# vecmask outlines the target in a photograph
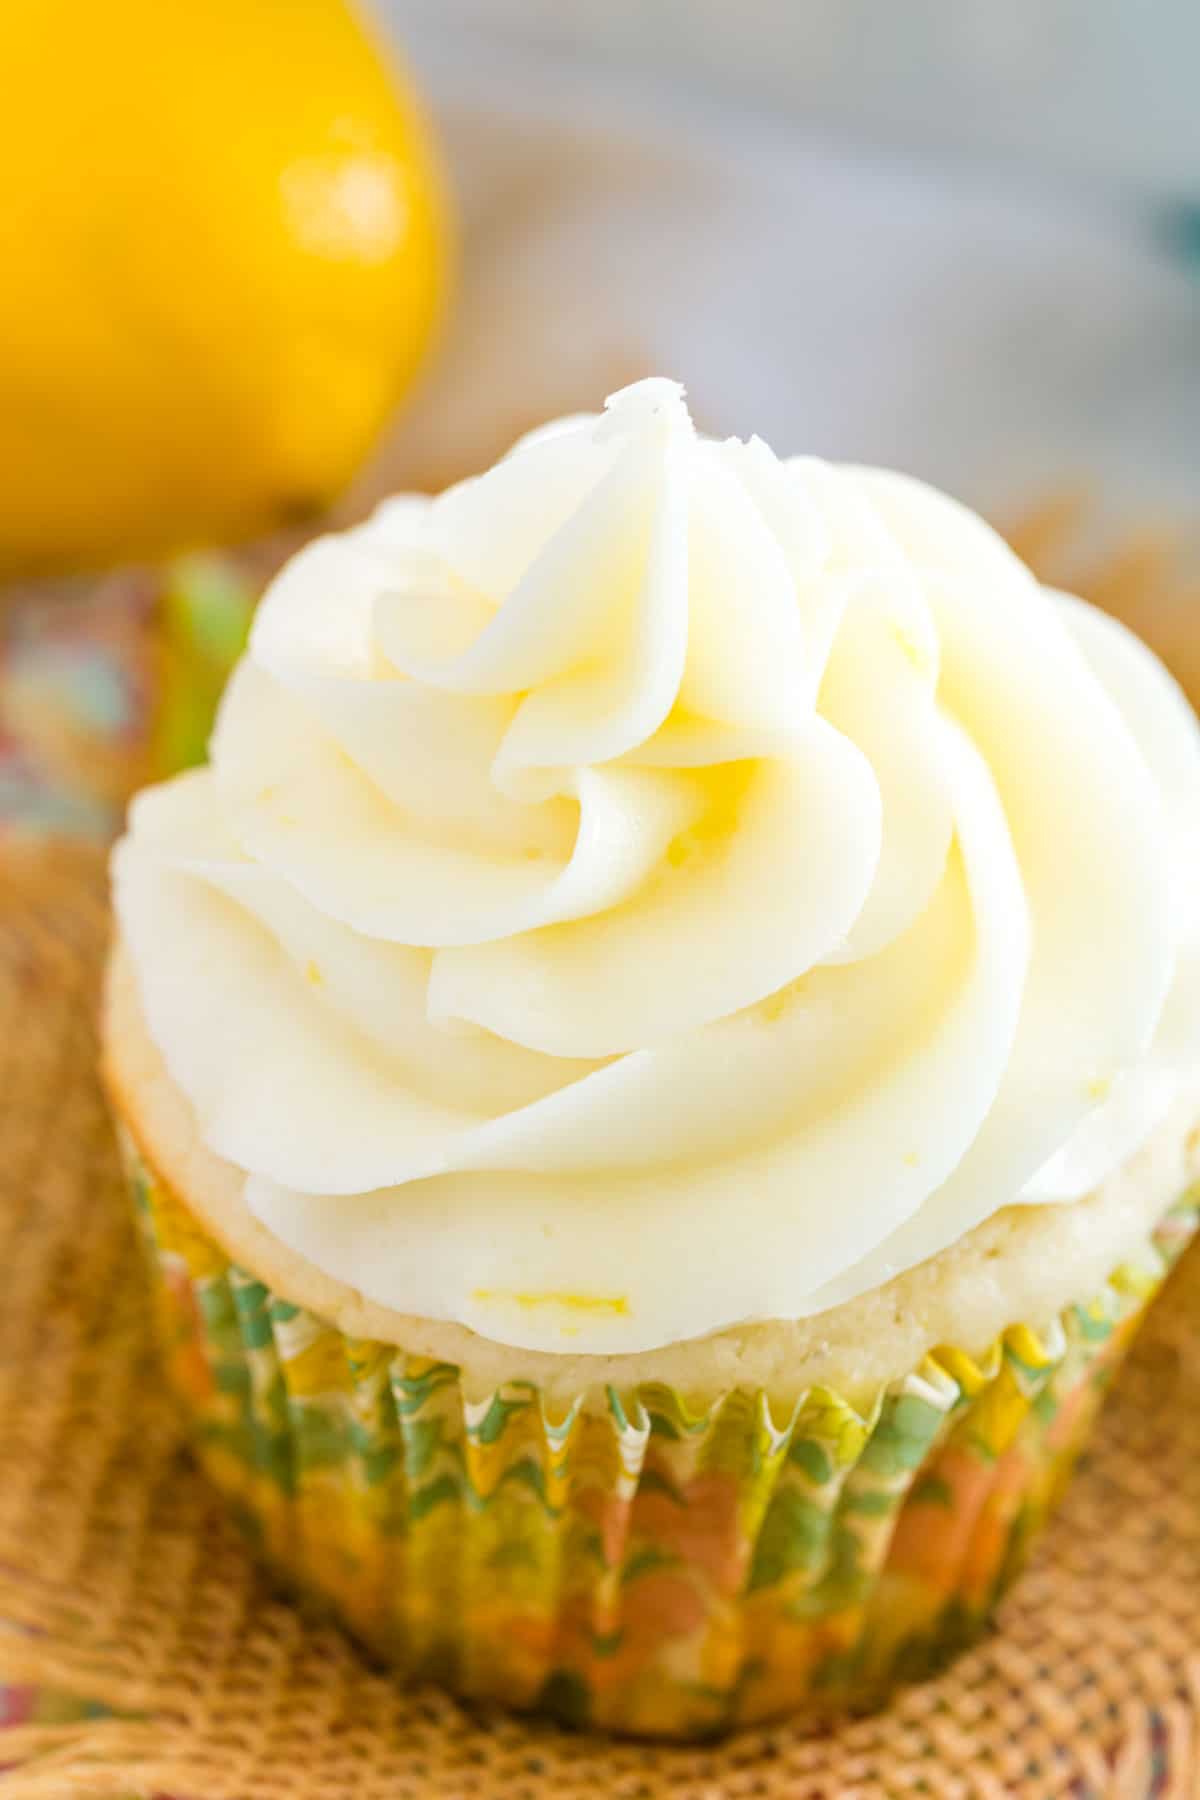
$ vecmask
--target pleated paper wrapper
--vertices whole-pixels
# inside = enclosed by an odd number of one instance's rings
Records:
[[[982,1358],[943,1346],[863,1409],[829,1388],[810,1389],[785,1409],[762,1392],[736,1388],[697,1411],[666,1385],[607,1390],[549,1406],[535,1384],[512,1381],[481,1397],[467,1391],[456,1366],[347,1336],[234,1265],[123,1132],[121,1141],[155,1284],[157,1316],[170,1382],[186,1410],[195,1451],[285,1585],[332,1610],[369,1649],[408,1676],[434,1679],[467,1696],[545,1712],[569,1724],[656,1737],[701,1738],[775,1715],[876,1705],[898,1684],[932,1673],[981,1634],[1062,1488],[1113,1374],[1161,1280],[1196,1229],[1200,1191],[1190,1191],[1090,1302],[1069,1307],[1048,1327],[1012,1326]]]

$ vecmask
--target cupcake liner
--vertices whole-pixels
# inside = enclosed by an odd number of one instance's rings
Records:
[[[466,1393],[457,1367],[344,1335],[233,1264],[121,1133],[149,1259],[168,1374],[189,1413],[196,1452],[288,1585],[329,1605],[364,1643],[410,1676],[440,1680],[465,1695],[548,1712],[566,1723],[661,1737],[699,1737],[789,1711],[820,1713],[879,1701],[896,1683],[930,1673],[982,1631],[1059,1492],[1148,1301],[1197,1226],[1200,1189],[1191,1189],[1090,1303],[1069,1307],[1046,1330],[1014,1325],[980,1358],[946,1346],[881,1391],[865,1413],[830,1388],[811,1389],[782,1418],[763,1392],[735,1389],[697,1413],[673,1389],[655,1383],[551,1407],[535,1385],[513,1381],[480,1398]]]

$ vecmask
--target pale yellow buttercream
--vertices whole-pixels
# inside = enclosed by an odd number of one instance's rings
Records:
[[[189,1103],[172,1081],[146,1029],[127,955],[118,948],[110,969],[104,1020],[105,1074],[118,1112],[149,1162],[230,1255],[280,1295],[325,1317],[350,1337],[378,1340],[462,1366],[467,1394],[487,1392],[506,1380],[529,1380],[542,1389],[549,1404],[583,1395],[601,1406],[609,1383],[623,1390],[644,1382],[666,1382],[701,1406],[732,1387],[764,1388],[786,1406],[809,1387],[827,1385],[866,1406],[882,1384],[908,1373],[930,1349],[949,1343],[977,1355],[1014,1322],[1045,1326],[1065,1305],[1093,1297],[1123,1258],[1145,1258],[1148,1235],[1162,1214],[1200,1177],[1200,1081],[1193,1081],[1152,1137],[1089,1197],[1067,1204],[1005,1208],[929,1261],[830,1311],[798,1321],[748,1325],[648,1352],[611,1356],[519,1350],[449,1322],[401,1314],[367,1300],[350,1286],[323,1273],[265,1230],[245,1205],[240,1172],[204,1147]]]
[[[1005,1205],[1081,1198],[1149,1136],[1200,1062],[1200,727],[1165,670],[1135,638],[1091,608],[1042,588],[989,527],[946,497],[899,475],[775,457],[761,441],[713,443],[695,433],[677,386],[650,380],[613,397],[603,418],[562,421],[524,441],[487,473],[434,499],[402,496],[357,530],[315,541],[270,586],[221,709],[209,766],[141,794],[114,859],[115,904],[149,1029],[210,1150],[242,1171],[249,1211],[306,1260],[393,1310],[453,1322],[529,1350],[630,1354],[750,1321],[820,1315],[950,1246]]]

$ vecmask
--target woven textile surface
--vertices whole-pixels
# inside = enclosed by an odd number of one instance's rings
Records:
[[[807,1739],[786,1724],[707,1747],[676,1750],[601,1742],[510,1718],[470,1713],[430,1690],[405,1691],[367,1664],[343,1636],[276,1597],[182,1447],[180,1425],[157,1374],[140,1265],[94,1069],[94,1009],[106,928],[102,857],[96,849],[59,847],[8,851],[0,893],[0,1612],[0,1680],[89,1702],[92,1716],[16,1725],[4,1732],[1,1792],[15,1800],[169,1794],[191,1800],[419,1800],[501,1796],[506,1800],[658,1800],[888,1800],[909,1795],[1139,1800],[1200,1797],[1200,1392],[1200,1256],[1184,1259],[1115,1392],[1093,1451],[993,1637],[938,1681],[909,1691],[886,1712]]]

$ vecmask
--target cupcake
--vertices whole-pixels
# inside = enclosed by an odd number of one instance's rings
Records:
[[[1171,677],[1123,626],[1038,583],[980,519],[913,479],[698,437],[676,384],[653,379],[525,438],[489,472],[431,499],[406,495],[296,555],[269,588],[220,710],[208,766],[141,793],[112,860],[117,927],[104,1020],[105,1070],[150,1258],[165,1359],[200,1458],[289,1586],[333,1608],[362,1641],[409,1675],[608,1730],[691,1738],[780,1713],[869,1703],[978,1634],[1048,1511],[1148,1300],[1195,1226],[1200,1155],[1200,730]]]

